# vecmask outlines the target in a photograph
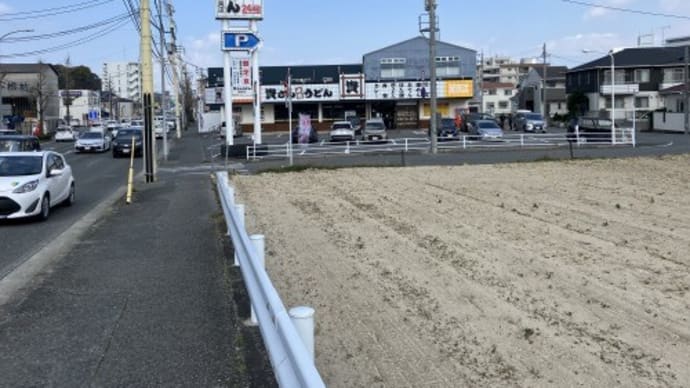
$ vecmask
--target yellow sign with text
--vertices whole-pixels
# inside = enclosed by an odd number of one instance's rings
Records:
[[[452,80],[450,81],[445,81],[445,98],[473,98],[473,80]]]

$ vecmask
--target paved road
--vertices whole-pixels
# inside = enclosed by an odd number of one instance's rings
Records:
[[[0,256],[0,278],[4,277],[9,272],[58,236],[86,214],[118,188],[126,183],[129,160],[125,158],[113,159],[110,153],[76,154],[72,153],[73,143],[56,143],[51,141],[41,144],[44,149],[54,150],[63,153],[71,166],[76,181],[77,201],[72,207],[56,207],[47,222],[37,222],[32,220],[0,221],[0,245],[2,249]],[[141,158],[136,161],[137,172],[141,167]]]

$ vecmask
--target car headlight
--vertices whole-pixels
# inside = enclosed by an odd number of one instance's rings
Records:
[[[531,129],[533,128],[533,124],[531,123],[527,123],[526,126],[527,129]]]
[[[13,193],[18,194],[27,193],[32,191],[36,189],[39,183],[38,179],[26,183],[19,187],[14,190],[13,189]]]

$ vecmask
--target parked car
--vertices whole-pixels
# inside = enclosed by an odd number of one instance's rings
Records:
[[[462,120],[462,124],[460,130],[464,132],[470,132],[471,128],[477,120],[493,120],[498,124],[501,122],[497,118],[492,115],[487,113],[473,112],[468,112],[461,115]]]
[[[40,142],[38,138],[34,136],[24,135],[0,135],[0,152],[12,152],[35,151],[40,151],[41,149]]]
[[[332,124],[330,134],[330,141],[334,142],[347,141],[355,141],[355,132],[350,121],[337,121]]]
[[[451,118],[441,118],[438,123],[436,128],[437,132],[437,137],[439,141],[446,140],[457,140],[459,137],[458,132],[458,128],[456,127],[455,120]],[[431,129],[429,129],[427,134],[430,138],[431,135]]]
[[[76,132],[73,131],[72,127],[66,126],[58,126],[55,133],[54,138],[56,142],[69,141],[75,141],[78,137]]]
[[[546,133],[546,124],[544,118],[541,114],[528,112],[530,113],[517,112],[513,120],[513,130],[522,130],[526,132],[539,132]]]
[[[383,119],[379,118],[373,118],[366,121],[362,134],[362,139],[368,141],[386,141],[388,137],[387,132],[386,126]]]
[[[0,135],[20,135],[18,134],[20,133],[13,129],[0,129]]]
[[[611,121],[609,118],[589,117],[580,117],[569,122],[567,130],[569,140],[576,136],[579,136],[580,141],[593,142],[611,142]],[[615,125],[616,129],[619,126]]]
[[[117,134],[112,143],[112,152],[113,158],[123,155],[130,155],[133,151],[135,156],[141,156],[143,153],[143,129],[140,127],[129,127],[120,129]],[[132,139],[134,139],[134,149],[132,152]]]
[[[83,152],[105,152],[111,148],[111,140],[109,135],[104,132],[96,131],[90,131],[82,134],[79,138],[75,143],[74,148],[76,153]]]
[[[52,207],[62,203],[70,205],[75,201],[75,184],[71,168],[62,155],[51,151],[42,151],[38,152],[13,152],[0,154],[0,204],[0,219],[10,219],[35,216],[42,220],[46,220],[49,216]]]
[[[470,134],[476,139],[483,140],[499,140],[503,138],[503,132],[499,125],[493,120],[477,120],[473,126],[472,126]]]

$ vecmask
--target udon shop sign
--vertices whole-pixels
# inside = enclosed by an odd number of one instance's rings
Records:
[[[292,102],[311,102],[334,101],[340,100],[340,89],[338,84],[292,84]],[[266,85],[261,87],[262,95],[263,102],[283,102],[287,100],[287,88],[283,85]]]

